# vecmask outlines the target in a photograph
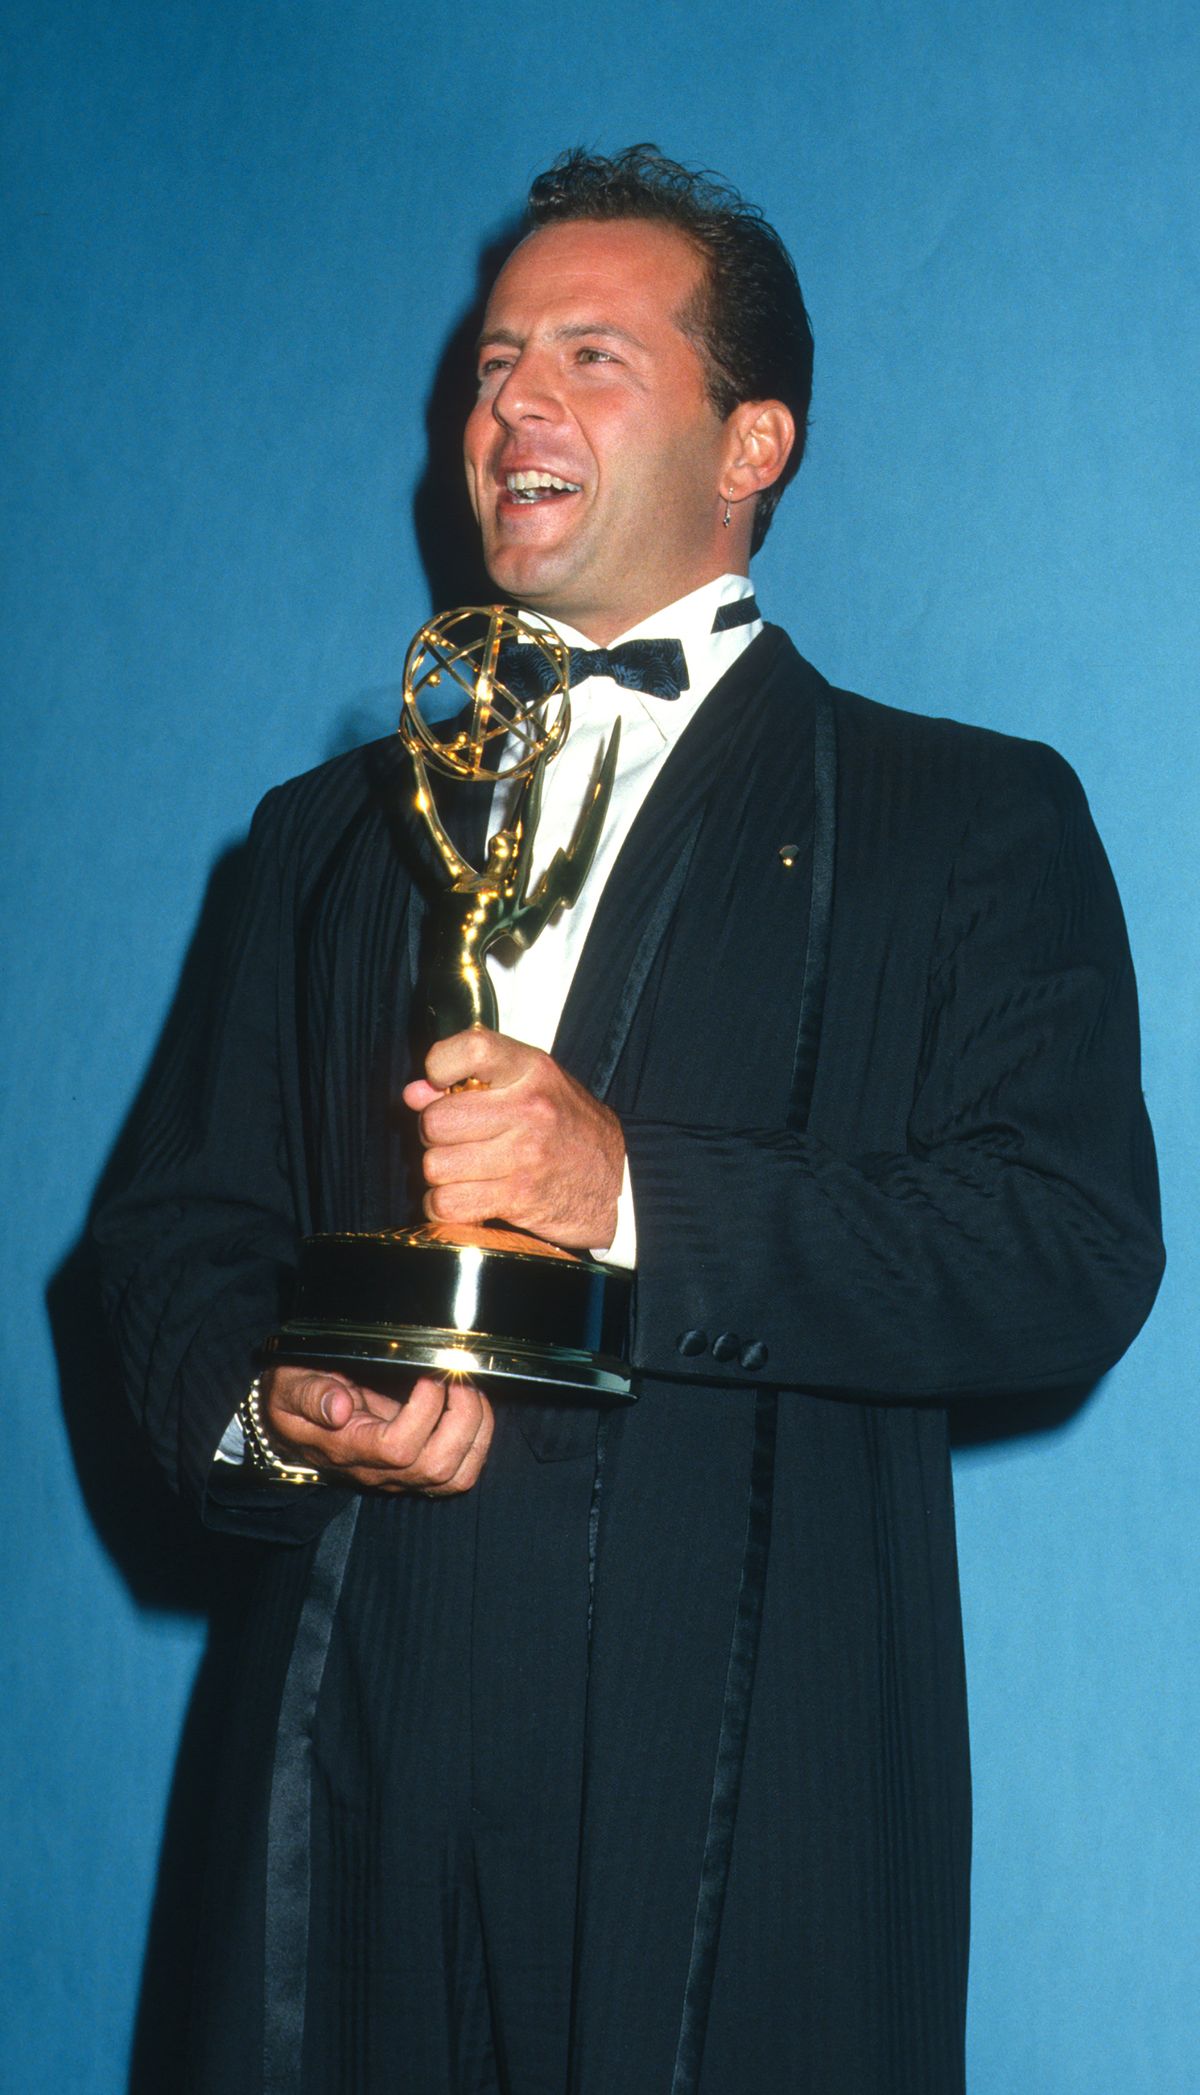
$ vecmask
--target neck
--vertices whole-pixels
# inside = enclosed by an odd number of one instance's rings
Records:
[[[522,606],[537,615],[556,619],[569,626],[595,646],[606,647],[621,636],[700,589],[728,574],[738,574],[748,580],[748,564],[735,560],[732,547],[729,557],[708,574],[677,589],[668,597],[634,603],[619,610],[600,607],[582,607],[559,603],[533,603],[526,599],[521,600]]]

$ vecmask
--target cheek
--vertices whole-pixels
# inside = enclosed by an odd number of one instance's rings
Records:
[[[476,407],[468,418],[464,431],[463,451],[464,467],[471,501],[477,517],[479,513],[479,491],[482,487],[485,471],[486,444],[490,433],[491,416],[481,405]]]
[[[468,450],[464,454],[464,466],[469,500],[476,522],[480,521],[481,515],[479,498],[477,492],[477,477],[470,453]]]
[[[699,515],[708,513],[716,476],[713,464],[692,446],[681,442],[659,454],[656,499],[658,513],[665,525],[691,532]]]

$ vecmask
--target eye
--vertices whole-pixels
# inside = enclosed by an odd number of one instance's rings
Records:
[[[609,363],[618,361],[611,352],[598,347],[584,346],[578,352],[578,360],[586,364]]]
[[[511,368],[513,361],[512,356],[497,353],[481,359],[478,372],[477,383],[481,386],[489,379]]]

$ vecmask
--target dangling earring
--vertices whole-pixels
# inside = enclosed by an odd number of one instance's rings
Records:
[[[731,499],[731,495],[726,497],[725,508],[722,522],[724,527],[729,528],[731,521],[731,509],[730,505]]]

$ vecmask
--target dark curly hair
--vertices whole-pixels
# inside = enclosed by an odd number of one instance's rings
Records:
[[[813,337],[796,271],[783,242],[761,213],[715,175],[683,167],[650,144],[635,144],[608,158],[576,148],[565,152],[531,184],[527,209],[532,227],[573,220],[649,219],[674,227],[694,244],[707,266],[703,288],[678,317],[704,362],[709,400],[722,421],[744,400],[778,399],[790,409],[796,424],[796,442],[781,476],[758,496],[751,551],[760,547],[782,492],[799,467],[804,449],[812,387]]]

